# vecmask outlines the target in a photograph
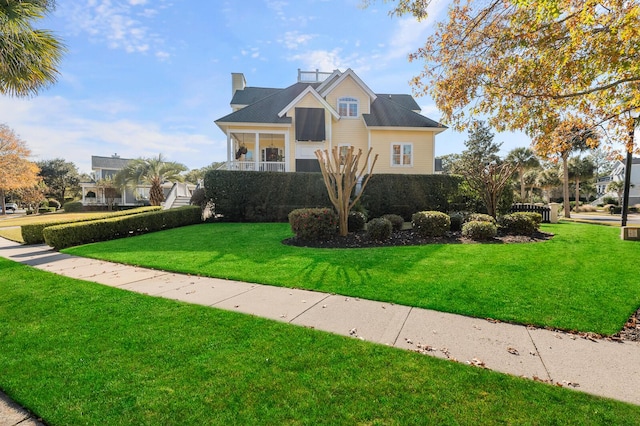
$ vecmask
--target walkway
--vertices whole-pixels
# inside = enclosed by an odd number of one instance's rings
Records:
[[[416,308],[310,291],[183,275],[72,256],[54,251],[45,245],[25,246],[0,238],[0,256],[50,272],[153,296],[166,298],[254,315],[418,352],[441,358],[447,358],[513,375],[547,382],[589,393],[640,405],[640,342],[617,342],[586,337]],[[0,420],[4,414],[0,403]]]

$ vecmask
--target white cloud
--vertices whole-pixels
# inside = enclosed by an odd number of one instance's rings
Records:
[[[308,69],[317,69],[325,71],[331,71],[337,69],[342,69],[351,68],[358,72],[364,72],[370,69],[370,67],[365,59],[360,57],[358,53],[354,53],[343,57],[343,52],[341,48],[336,48],[330,51],[321,50],[306,51],[302,53],[290,56],[287,60],[292,61],[300,62],[303,68]]]
[[[87,33],[94,42],[105,43],[110,49],[121,49],[129,53],[137,53],[156,52],[162,49],[164,42],[158,34],[153,33],[143,21],[151,19],[157,13],[156,9],[144,7],[148,0],[85,0],[84,2],[62,3],[59,12],[60,16],[67,19],[71,31],[76,34]]]
[[[214,161],[223,160],[226,152],[226,140],[214,140],[208,135],[198,133],[197,129],[176,128],[174,123],[161,124],[147,120],[140,120],[133,118],[118,118],[135,111],[134,107],[118,101],[112,101],[99,106],[90,101],[72,102],[64,98],[41,96],[33,99],[19,99],[0,97],[0,108],[3,112],[2,120],[25,140],[32,152],[32,158],[36,161],[61,157],[76,164],[82,172],[90,172],[90,155],[109,155],[116,152],[125,158],[147,157],[162,153],[172,160],[184,163],[190,167],[201,167]],[[99,110],[114,115],[96,114],[96,118],[86,118],[87,109]],[[78,115],[73,111],[83,111],[85,116]]]
[[[317,36],[310,34],[302,34],[297,31],[287,31],[284,35],[278,42],[284,45],[288,49],[293,50],[298,48],[302,45],[306,45],[310,41]]]

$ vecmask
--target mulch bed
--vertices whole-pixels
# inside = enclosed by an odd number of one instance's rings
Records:
[[[367,237],[365,232],[350,233],[346,236],[337,236],[328,240],[302,240],[295,237],[284,240],[283,243],[288,245],[304,247],[323,248],[363,248],[397,246],[409,246],[431,244],[497,244],[520,243],[531,243],[545,241],[552,238],[554,234],[539,231],[531,236],[503,235],[499,235],[490,240],[484,241],[476,241],[462,236],[460,232],[448,232],[444,237],[421,237],[412,230],[403,230],[401,231],[395,231],[389,239],[382,241],[372,240]]]
[[[549,240],[554,236],[552,233],[538,232],[531,236],[499,235],[489,241],[476,241],[463,237],[460,232],[450,232],[443,237],[424,238],[418,235],[412,230],[395,231],[389,240],[381,241],[372,240],[367,237],[365,232],[350,233],[346,236],[337,236],[328,240],[311,241],[298,239],[294,237],[284,240],[284,244],[301,247],[324,248],[361,248],[420,245],[431,244],[501,244],[524,243],[535,243]],[[640,308],[629,319],[621,331],[613,336],[599,336],[588,333],[584,335],[592,338],[602,338],[620,341],[621,340],[640,342]]]

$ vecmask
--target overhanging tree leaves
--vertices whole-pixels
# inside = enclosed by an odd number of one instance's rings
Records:
[[[0,5],[0,94],[22,97],[35,95],[43,88],[55,82],[58,74],[58,67],[65,49],[64,45],[50,31],[33,28],[33,21],[44,18],[55,7],[55,2],[51,0],[1,0]]]
[[[552,133],[569,111],[588,118],[592,126],[607,122],[612,127],[611,140],[625,141],[629,150],[627,112],[640,105],[640,9],[636,1],[606,0],[596,2],[584,0],[549,0],[537,2],[526,0],[453,1],[447,20],[438,24],[434,33],[423,46],[410,56],[410,60],[424,60],[424,70],[412,80],[416,91],[431,95],[444,115],[444,120],[458,129],[465,129],[476,115],[486,116],[496,130],[524,130],[531,136]],[[398,0],[393,14],[411,14],[420,19],[425,18],[430,0]]]
[[[359,168],[358,164],[362,156],[362,151],[360,148],[354,155],[355,147],[349,146],[346,151],[341,153],[338,147],[333,147],[331,153],[327,150],[316,150],[315,154],[319,162],[324,181],[331,201],[338,213],[339,221],[339,234],[345,237],[348,233],[348,216],[351,209],[361,197],[366,186],[371,176],[379,154],[375,155],[371,164],[370,169],[368,167],[372,149],[368,150],[362,169],[358,170]],[[352,194],[357,183],[369,169],[366,177],[362,182],[360,192],[352,199]]]
[[[5,201],[5,196],[8,191],[31,187],[37,184],[39,180],[38,175],[39,170],[36,164],[27,159],[31,153],[25,142],[18,137],[6,124],[0,124],[0,206],[2,210],[1,214],[6,214]]]

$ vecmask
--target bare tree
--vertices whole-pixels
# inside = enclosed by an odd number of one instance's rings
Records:
[[[345,237],[348,233],[348,216],[351,209],[360,198],[372,174],[373,169],[379,155],[376,153],[370,167],[368,167],[372,149],[369,149],[362,169],[358,170],[359,161],[362,156],[362,150],[360,149],[354,154],[355,148],[351,146],[345,151],[340,151],[337,146],[332,148],[331,153],[327,150],[320,150],[314,151],[319,162],[324,181],[331,201],[338,213],[339,221],[339,234]],[[356,195],[352,200],[351,196],[357,183],[364,175],[368,168],[368,174],[362,183],[360,193]]]

